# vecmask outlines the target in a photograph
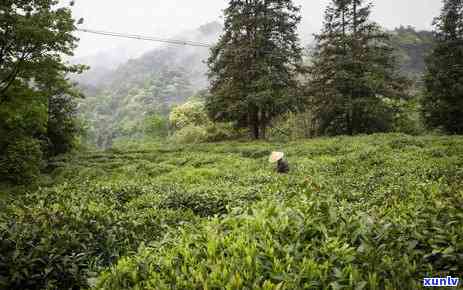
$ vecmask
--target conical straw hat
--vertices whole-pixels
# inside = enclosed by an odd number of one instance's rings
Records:
[[[277,162],[284,157],[284,153],[282,152],[272,152],[272,153],[269,158],[269,162],[271,163],[275,163]]]

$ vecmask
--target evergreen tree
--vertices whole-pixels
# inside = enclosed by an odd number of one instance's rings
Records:
[[[211,95],[206,100],[207,109],[211,118],[216,121],[234,122],[238,127],[250,129],[254,138],[265,137],[265,130],[271,120],[275,117],[289,110],[295,109],[298,103],[294,93],[296,86],[295,74],[300,65],[302,52],[297,34],[297,25],[300,21],[299,8],[294,5],[291,0],[230,0],[228,7],[224,12],[225,16],[224,33],[221,37],[218,44],[213,48],[208,62],[209,68],[209,77],[211,81]]]
[[[408,83],[398,72],[396,59],[393,55],[393,50],[389,44],[389,36],[376,24],[369,20],[372,4],[364,4],[364,0],[333,0],[326,10],[325,16],[324,27],[320,35],[316,35],[317,45],[315,49],[309,84],[312,106],[319,124],[321,133],[344,134],[370,133],[380,131],[387,131],[391,129],[392,113],[383,102],[383,98],[393,98],[405,96]]]
[[[424,80],[426,88],[423,103],[424,118],[428,126],[432,128],[440,128],[449,133],[463,134],[463,0],[445,0],[441,15],[434,20],[436,45],[432,53],[427,60],[427,67]]]

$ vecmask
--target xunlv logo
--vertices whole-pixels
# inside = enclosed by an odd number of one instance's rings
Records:
[[[423,286],[426,287],[457,287],[459,283],[459,278],[453,278],[450,276],[445,277],[447,278],[424,278],[423,282]]]

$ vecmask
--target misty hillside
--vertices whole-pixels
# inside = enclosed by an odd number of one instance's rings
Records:
[[[140,127],[146,117],[155,115],[166,116],[172,106],[183,103],[190,97],[199,91],[207,88],[207,67],[205,63],[209,54],[209,48],[184,46],[165,46],[151,51],[135,59],[131,59],[115,68],[111,54],[107,54],[97,61],[100,65],[79,77],[79,81],[87,97],[81,105],[81,110],[86,118],[90,142],[104,147],[112,144],[112,140],[121,137],[137,137],[144,129]],[[418,81],[424,69],[424,59],[432,45],[432,33],[427,31],[416,31],[410,27],[400,27],[391,32],[392,36],[391,41],[397,52],[403,72]],[[215,44],[222,31],[222,25],[217,22],[212,22],[175,38]],[[108,63],[109,68],[104,68],[104,62]]]
[[[103,146],[109,146],[114,138],[125,136],[133,136],[141,131],[140,125],[145,118],[154,115],[166,116],[171,106],[182,103],[190,96],[207,87],[206,66],[205,62],[209,54],[209,49],[205,47],[175,46],[170,45],[155,49],[136,59],[132,59],[112,70],[97,69],[89,71],[78,79],[87,97],[80,105],[80,109],[85,117],[90,142]],[[222,26],[217,21],[202,26],[197,29],[178,36],[176,38],[205,43],[214,43],[222,31]]]
[[[204,63],[210,53],[208,47],[196,47],[176,45],[163,45],[162,47],[154,49],[144,54],[140,58],[130,59],[125,51],[106,52],[86,58],[80,58],[74,61],[90,65],[91,69],[79,77],[79,82],[86,86],[91,86],[100,88],[121,89],[138,85],[142,85],[146,80],[170,71],[182,71],[188,79],[194,88],[203,88],[206,84],[206,67]],[[191,31],[185,32],[173,38],[211,44],[215,43],[219,37],[222,30],[222,25],[217,22],[211,22]],[[96,75],[102,75],[101,77],[91,78]]]
[[[110,49],[82,57],[74,58],[70,61],[74,64],[84,64],[90,67],[84,74],[74,76],[74,79],[79,82],[83,86],[96,88],[109,79],[114,70],[121,65],[124,64],[131,59],[131,55],[137,54],[136,52],[122,47]]]
[[[412,76],[421,75],[425,68],[425,58],[430,52],[433,45],[433,33],[430,31],[417,31],[411,27],[400,27],[391,32],[392,36],[392,42],[394,47],[398,52],[401,65],[402,71]]]

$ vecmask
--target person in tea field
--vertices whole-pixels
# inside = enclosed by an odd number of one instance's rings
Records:
[[[272,153],[269,158],[269,162],[272,163],[277,163],[276,171],[279,173],[288,173],[289,171],[289,165],[287,161],[283,159],[284,157],[284,153],[282,152],[272,152]]]

